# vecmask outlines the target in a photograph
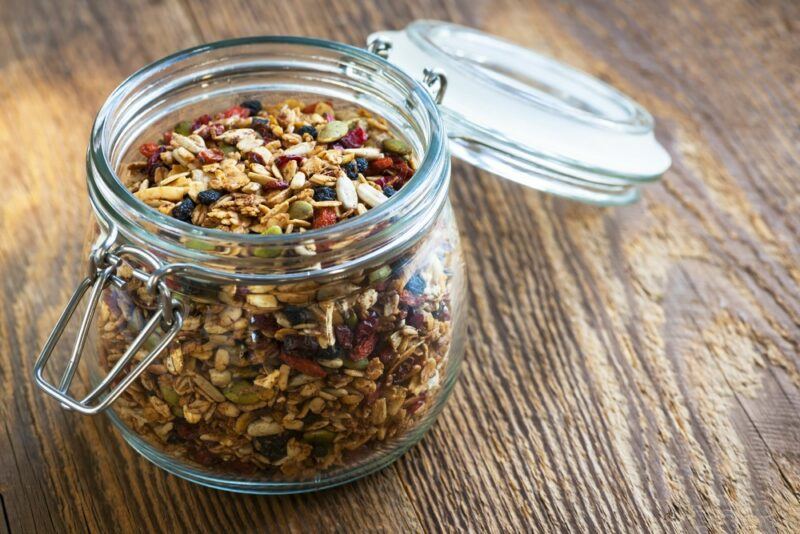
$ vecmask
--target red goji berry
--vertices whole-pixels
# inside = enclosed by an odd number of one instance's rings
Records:
[[[334,208],[330,207],[324,207],[315,211],[314,219],[312,226],[314,229],[326,227],[331,225],[337,222],[337,216]]]
[[[229,118],[234,116],[238,116],[242,118],[246,118],[250,116],[251,110],[247,108],[238,105],[230,108],[221,113],[223,118]]]
[[[376,159],[370,162],[369,167],[371,174],[379,174],[383,172],[392,167],[393,163],[392,158],[388,157]]]
[[[318,364],[310,360],[304,358],[292,356],[282,353],[278,356],[281,360],[292,368],[302,373],[310,376],[323,377],[327,375],[326,371]]]
[[[144,157],[149,158],[158,151],[160,147],[156,143],[148,142],[150,143],[145,143],[139,147],[139,151]]]

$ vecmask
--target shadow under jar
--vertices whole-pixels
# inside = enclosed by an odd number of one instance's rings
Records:
[[[195,482],[226,490],[271,494],[314,490],[349,482],[388,465],[421,438],[441,410],[458,374],[465,336],[465,281],[458,232],[447,195],[451,164],[439,113],[429,93],[417,82],[376,55],[345,45],[308,39],[263,37],[221,42],[185,51],[150,65],[124,82],[107,100],[94,123],[87,163],[89,193],[97,222],[89,271],[35,365],[36,383],[65,406],[88,415],[106,411],[134,449],[165,470]],[[122,184],[117,175],[143,140],[155,139],[178,120],[222,109],[252,97],[272,103],[288,97],[349,103],[384,118],[413,149],[419,163],[414,177],[389,200],[358,216],[325,228],[283,235],[240,234],[193,226],[141,204]],[[47,382],[44,369],[60,335],[84,294],[90,304],[59,385]],[[87,338],[93,390],[79,400],[70,395],[69,387]],[[345,329],[366,355],[359,359],[349,358]]]

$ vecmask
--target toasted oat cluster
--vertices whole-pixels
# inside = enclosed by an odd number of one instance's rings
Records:
[[[305,103],[291,99],[266,108],[258,100],[249,100],[215,115],[203,115],[192,120],[180,122],[157,143],[151,142],[141,145],[138,150],[145,159],[128,164],[124,184],[143,202],[182,221],[200,226],[236,232],[274,234],[295,232],[328,226],[360,214],[384,202],[406,183],[414,173],[414,162],[410,145],[392,135],[385,120],[373,117],[368,111],[350,106],[335,106],[330,102]]]
[[[450,294],[457,255],[450,221],[440,220],[412,248],[332,280],[313,279],[284,285],[183,287],[180,279],[170,280],[170,287],[185,303],[185,323],[176,340],[117,401],[114,409],[128,426],[173,456],[222,471],[298,480],[357,462],[391,448],[391,439],[403,437],[434,405],[446,376],[451,338]],[[144,145],[141,151],[149,161],[132,165],[126,183],[147,204],[186,222],[238,232],[296,232],[328,225],[354,216],[382,202],[411,178],[414,167],[407,146],[390,134],[386,123],[356,109],[335,110],[327,101],[309,105],[289,100],[265,112],[259,102],[246,102],[213,118],[204,115],[190,124],[180,124],[158,145]],[[125,285],[108,287],[99,311],[101,363],[108,369],[118,361],[158,304],[125,264],[116,273]]]

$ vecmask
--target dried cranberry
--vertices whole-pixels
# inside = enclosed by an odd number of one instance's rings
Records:
[[[212,119],[211,115],[205,114],[193,120],[191,128],[193,132],[197,130],[202,126],[207,125]]]
[[[156,143],[148,142],[150,143],[145,143],[139,147],[139,151],[144,157],[148,159],[158,151],[160,147]]]
[[[197,463],[206,467],[214,465],[219,462],[218,457],[203,447],[198,447],[190,450],[189,454],[191,459]]]
[[[362,146],[367,139],[367,132],[360,127],[356,127],[348,132],[345,136],[341,138],[339,142],[346,148],[357,148]]]
[[[167,167],[161,160],[160,155],[167,150],[164,146],[159,146],[157,150],[150,156],[148,157],[146,170],[149,176],[152,177],[155,175],[155,171],[160,167]]]
[[[371,332],[362,337],[357,335],[356,343],[350,353],[350,358],[355,361],[361,360],[368,357],[373,351],[377,343],[378,335],[376,331],[371,331]]]
[[[298,372],[311,376],[324,377],[327,375],[326,371],[318,364],[305,358],[293,356],[284,353],[280,353],[279,359]]]
[[[345,349],[351,349],[353,345],[353,333],[351,329],[346,325],[342,324],[334,327],[334,333],[336,338],[337,344],[341,347]]]
[[[276,164],[280,169],[288,162],[293,160],[299,162],[297,164],[302,163],[303,157],[296,155],[280,155],[276,160]]]
[[[246,154],[246,158],[248,161],[262,165],[265,165],[266,163],[263,157],[259,154],[251,151]]]
[[[222,161],[224,155],[221,150],[214,148],[210,149],[206,149],[199,152],[197,156],[199,161],[203,164],[207,164]]]
[[[405,323],[419,330],[423,329],[425,326],[425,322],[424,315],[418,310],[410,309],[406,317]]]
[[[254,130],[264,138],[266,139],[274,137],[271,129],[269,120],[259,117],[254,117],[251,126],[253,130]]]
[[[418,307],[423,303],[424,299],[422,296],[416,295],[407,290],[403,290],[400,294],[400,302],[405,305],[411,307]]]

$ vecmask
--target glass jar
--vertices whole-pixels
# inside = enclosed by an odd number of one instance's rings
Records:
[[[424,87],[374,54],[347,45],[290,37],[262,37],[221,42],[184,51],[148,66],[124,82],[107,100],[94,123],[87,162],[88,188],[98,230],[89,261],[89,271],[44,350],[34,372],[39,385],[69,408],[88,414],[107,412],[130,445],[158,466],[181,477],[216,488],[255,493],[285,493],[324,488],[348,482],[386,466],[422,437],[442,408],[456,378],[465,345],[465,278],[457,228],[447,194],[451,167],[441,120],[434,100]],[[268,101],[297,95],[352,103],[385,118],[412,145],[420,163],[413,179],[389,201],[345,222],[299,234],[273,235],[238,234],[194,226],[161,214],[138,201],[120,182],[117,172],[142,140],[155,138],[177,119],[227,107],[250,97]],[[58,386],[47,383],[43,371],[53,347],[85,292],[90,308],[80,328],[76,345]],[[79,400],[69,394],[69,385],[84,347],[93,370],[93,390]]]
[[[99,232],[89,257],[89,269],[34,365],[36,384],[66,407],[89,415],[107,410],[131,446],[167,471],[211,487],[254,493],[281,493],[314,490],[347,482],[386,466],[420,438],[441,410],[457,376],[465,335],[465,279],[458,233],[448,197],[451,152],[471,164],[528,187],[592,204],[617,205],[636,201],[640,185],[656,180],[670,165],[670,157],[655,138],[653,118],[640,105],[596,79],[533,52],[468,28],[432,21],[417,21],[401,31],[373,33],[368,51],[333,42],[291,37],[255,37],[204,45],[170,56],[139,71],[114,91],[100,111],[93,128],[87,162],[89,192]],[[299,234],[275,235],[237,234],[193,226],[145,207],[120,183],[115,171],[125,164],[139,141],[152,139],[180,118],[226,108],[250,97],[275,102],[282,97],[308,97],[351,103],[385,118],[412,147],[420,162],[414,177],[391,200],[347,221]],[[88,306],[58,386],[46,381],[44,369],[69,320],[88,292]],[[79,399],[68,392],[87,339],[92,337],[93,389]]]

